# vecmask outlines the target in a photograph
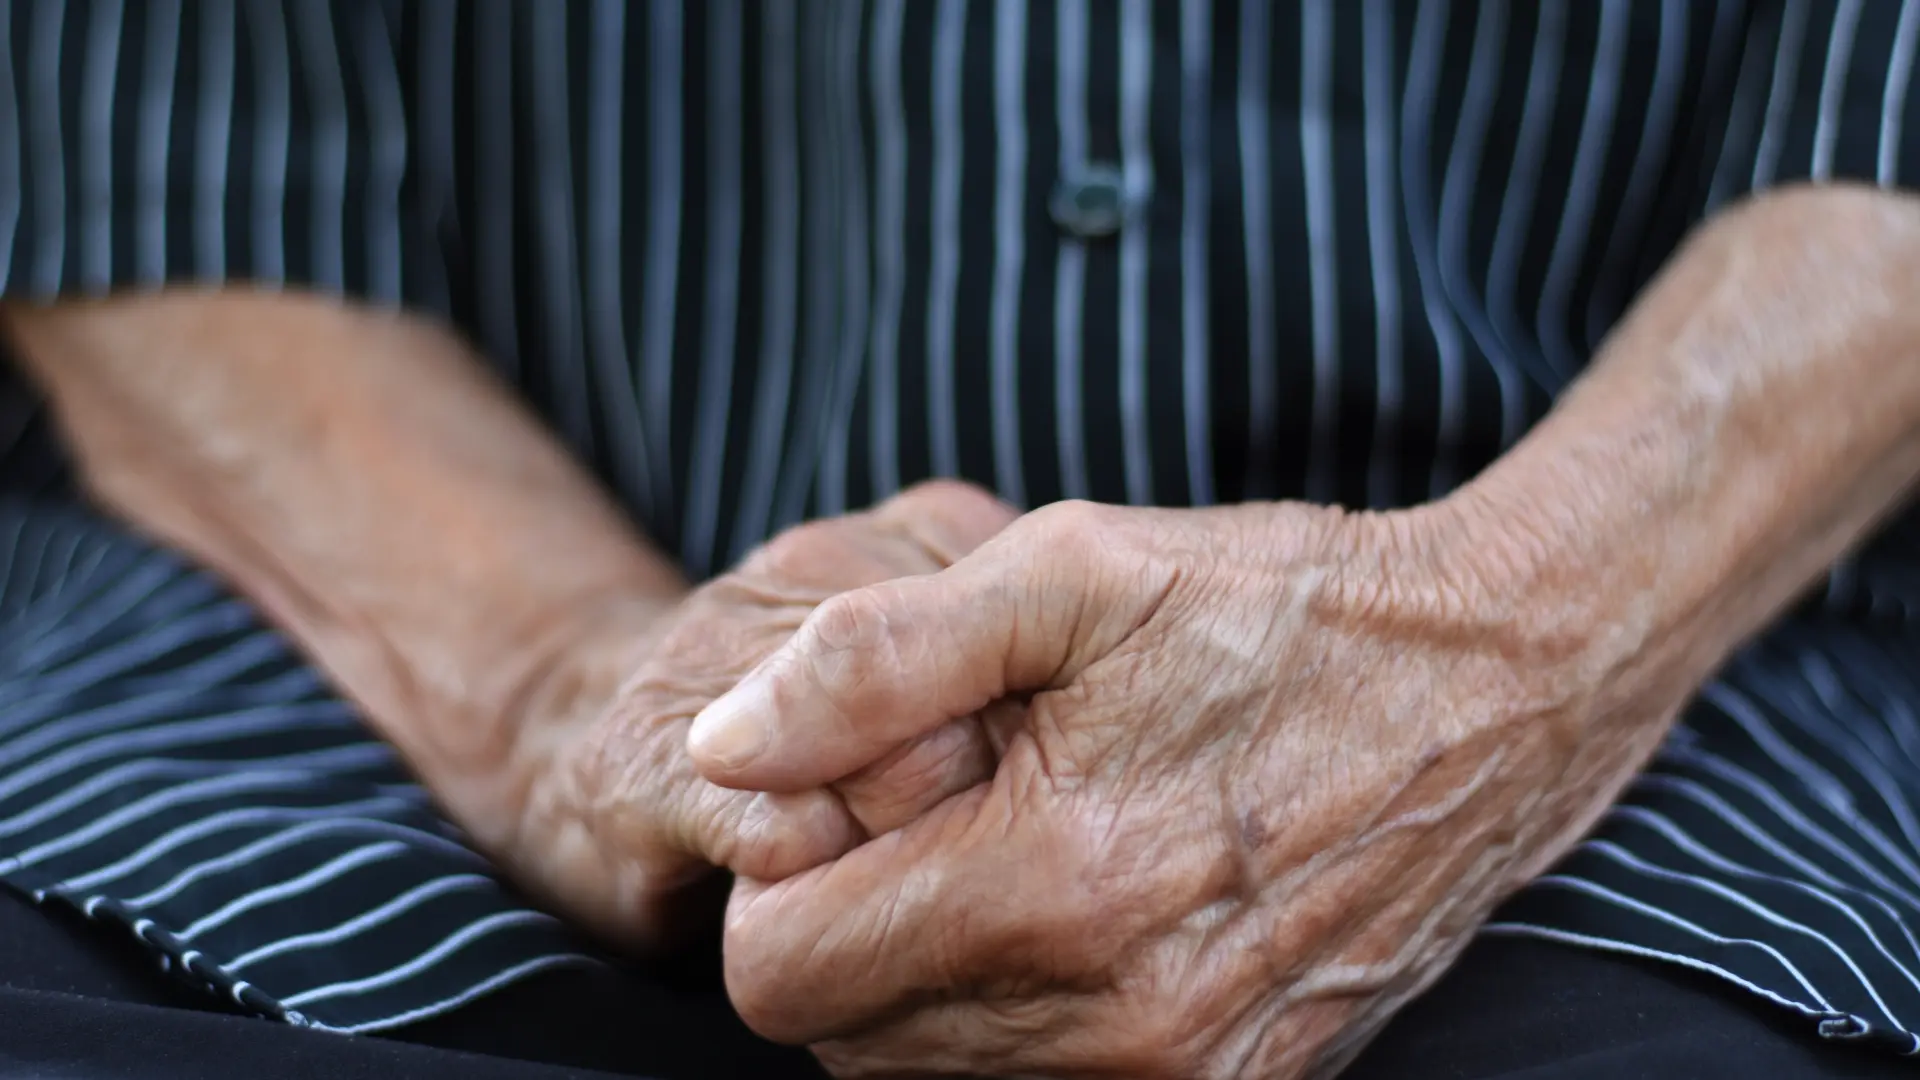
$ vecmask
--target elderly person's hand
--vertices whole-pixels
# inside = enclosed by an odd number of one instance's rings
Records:
[[[979,488],[950,482],[922,484],[866,512],[791,528],[630,636],[613,627],[563,654],[522,706],[527,715],[504,770],[470,777],[502,797],[461,801],[485,809],[485,820],[465,819],[521,879],[610,938],[649,943],[663,941],[675,926],[684,889],[718,865],[755,877],[780,878],[819,864],[898,826],[992,773],[992,757],[975,718],[937,726],[836,786],[782,796],[718,788],[696,773],[684,747],[691,718],[786,640],[818,604],[851,588],[944,569],[1012,521],[1014,512]]]
[[[683,749],[687,720],[790,634],[816,603],[843,590],[946,567],[1012,520],[1013,512],[979,489],[952,482],[921,485],[866,513],[801,526],[771,540],[733,572],[692,591],[453,335],[430,323],[302,295],[231,290],[0,310],[0,321],[54,406],[97,499],[225,577],[275,619],[406,759],[451,818],[550,905],[627,944],[670,944],[683,887],[714,863],[775,877],[813,865],[980,779],[991,764],[975,722],[944,729],[830,791],[773,799],[717,789],[694,774]]]
[[[696,721],[689,745],[708,778],[743,789],[798,793],[833,781],[994,702],[995,776],[832,863],[776,883],[741,883],[727,925],[728,985],[749,1024],[778,1039],[810,1043],[842,1075],[943,1074],[1202,1077],[1331,1075],[1406,1000],[1437,976],[1493,905],[1567,849],[1652,751],[1681,704],[1726,654],[1896,501],[1920,473],[1920,313],[1920,221],[1911,203],[1863,192],[1794,192],[1762,200],[1704,231],[1650,291],[1589,375],[1528,439],[1464,490],[1418,510],[1355,515],[1288,504],[1187,512],[1063,505],[1030,515],[945,572],[846,593],[822,605],[791,640]]]
[[[792,647],[724,701],[738,720],[696,744],[707,771],[729,782],[786,791],[824,782],[1007,695],[1034,695],[994,731],[1002,755],[994,779],[820,871],[743,893],[733,905],[728,943],[730,982],[748,1022],[778,1039],[847,1039],[820,1052],[850,1073],[894,1069],[1172,1076],[1282,1075],[1347,1048],[1435,976],[1493,904],[1581,833],[1655,744],[1679,697],[1607,699],[1597,679],[1617,670],[1613,650],[1539,612],[1461,543],[1474,532],[1451,505],[1403,514],[1352,515],[1287,504],[1197,512],[1060,505],[1031,515],[948,572],[850,594],[825,606]]]

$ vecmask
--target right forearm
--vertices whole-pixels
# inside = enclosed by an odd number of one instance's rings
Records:
[[[6,311],[7,328],[28,368],[53,402],[89,485],[99,498],[141,528],[181,549],[260,603],[424,773],[480,769],[508,748],[526,695],[571,691],[539,684],[541,663],[582,635],[629,636],[684,589],[677,572],[639,539],[579,470],[490,379],[453,335],[420,320],[363,312],[314,298],[230,292],[174,295]]]

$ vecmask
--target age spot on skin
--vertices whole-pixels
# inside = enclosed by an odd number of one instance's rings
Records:
[[[1257,852],[1263,848],[1269,837],[1268,829],[1258,812],[1249,810],[1242,814],[1240,824],[1240,840],[1245,850],[1250,853]]]

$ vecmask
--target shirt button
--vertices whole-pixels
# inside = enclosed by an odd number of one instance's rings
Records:
[[[1095,162],[1070,171],[1061,177],[1049,199],[1049,212],[1056,225],[1070,234],[1086,239],[1110,237],[1122,229],[1136,200],[1129,198],[1121,171],[1116,165]]]

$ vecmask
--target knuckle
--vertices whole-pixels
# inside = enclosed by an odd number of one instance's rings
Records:
[[[923,510],[936,507],[948,514],[967,517],[1009,517],[1017,512],[987,489],[961,480],[938,478],[916,483],[888,501],[890,505],[900,509]]]
[[[956,563],[1018,519],[1020,513],[985,489],[955,480],[926,481],[887,501],[874,511],[874,522],[909,539],[933,559],[935,569]]]
[[[673,756],[659,736],[660,728],[643,717],[608,717],[585,734],[570,760],[571,784],[586,805],[597,810],[616,811],[628,803],[627,794],[636,791],[662,791],[662,775]]]
[[[965,721],[946,725],[910,743],[837,787],[852,814],[871,835],[882,834],[904,826],[947,798],[990,778],[993,771],[993,752],[977,722]]]
[[[881,646],[889,637],[892,623],[889,600],[885,591],[873,587],[838,594],[819,605],[807,621],[806,627],[814,647],[823,655],[856,654]]]
[[[957,500],[975,498],[988,502],[997,502],[991,492],[970,482],[951,478],[932,478],[915,482],[888,501],[903,503],[914,503],[931,500]]]
[[[742,876],[761,881],[779,881],[839,856],[857,842],[834,795],[822,790],[785,794],[725,792],[728,812],[718,817],[712,844],[715,862]]]
[[[808,521],[788,528],[755,548],[741,564],[739,572],[775,578],[810,578],[832,568],[836,552],[835,538],[836,526],[831,519]]]
[[[1116,532],[1115,508],[1082,500],[1068,500],[1051,504],[1034,512],[1027,517],[1035,538],[1049,553],[1088,556],[1097,555],[1105,541],[1110,540]]]

